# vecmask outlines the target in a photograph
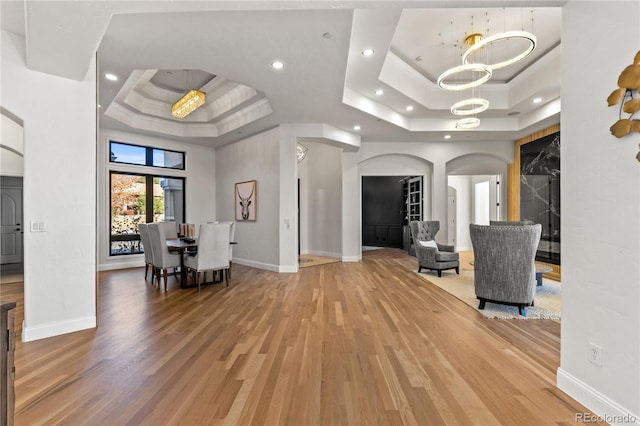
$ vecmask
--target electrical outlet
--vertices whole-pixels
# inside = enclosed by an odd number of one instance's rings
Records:
[[[31,232],[45,232],[46,230],[45,222],[39,222],[31,221],[30,224],[30,228]]]
[[[602,367],[602,349],[600,346],[590,342],[589,345],[589,361],[595,365],[599,367]]]

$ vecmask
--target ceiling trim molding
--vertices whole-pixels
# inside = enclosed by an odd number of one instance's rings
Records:
[[[178,120],[171,115],[171,106],[179,94],[169,89],[159,87],[151,81],[158,70],[134,70],[127,79],[113,101],[105,111],[105,115],[136,129],[180,137],[217,137],[257,120],[273,112],[269,100],[251,87],[220,77],[214,77],[201,87],[210,91],[207,95],[209,101],[204,107],[197,110],[184,119]]]

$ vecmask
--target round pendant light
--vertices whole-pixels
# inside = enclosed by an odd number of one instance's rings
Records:
[[[486,65],[479,63],[475,63],[473,64],[465,64],[454,67],[447,70],[438,77],[437,83],[439,87],[445,90],[458,91],[469,89],[482,85],[492,77],[492,68]],[[480,78],[464,83],[446,83],[444,80],[453,75],[464,72],[479,72],[483,74]]]
[[[523,31],[510,31],[508,32],[502,33],[487,37],[477,41],[466,50],[462,57],[463,64],[468,64],[471,62],[469,57],[483,48],[495,42],[504,41],[512,39],[520,39],[528,42],[528,46],[524,51],[517,55],[504,61],[487,65],[492,69],[500,69],[513,64],[527,57],[535,48],[537,40],[533,34]]]
[[[451,106],[451,113],[455,115],[461,116],[472,115],[480,113],[488,109],[489,105],[489,101],[485,99],[479,98],[470,98],[458,102]]]

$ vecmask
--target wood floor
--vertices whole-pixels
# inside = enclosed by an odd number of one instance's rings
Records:
[[[142,268],[100,273],[100,328],[16,345],[16,425],[178,425],[339,425],[440,425],[532,425],[575,424],[575,414],[587,410],[555,387],[556,371],[559,364],[560,324],[552,321],[491,320],[416,275],[417,261],[401,250],[366,251],[362,263],[334,263],[301,270],[298,274],[279,274],[234,264],[231,286],[205,286],[201,292],[180,289],[173,278],[167,293],[144,281]],[[22,320],[20,307],[17,322]]]

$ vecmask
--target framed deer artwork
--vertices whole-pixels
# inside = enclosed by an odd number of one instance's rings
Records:
[[[257,213],[257,180],[252,180],[250,181],[241,182],[235,184],[235,221],[256,221]]]

